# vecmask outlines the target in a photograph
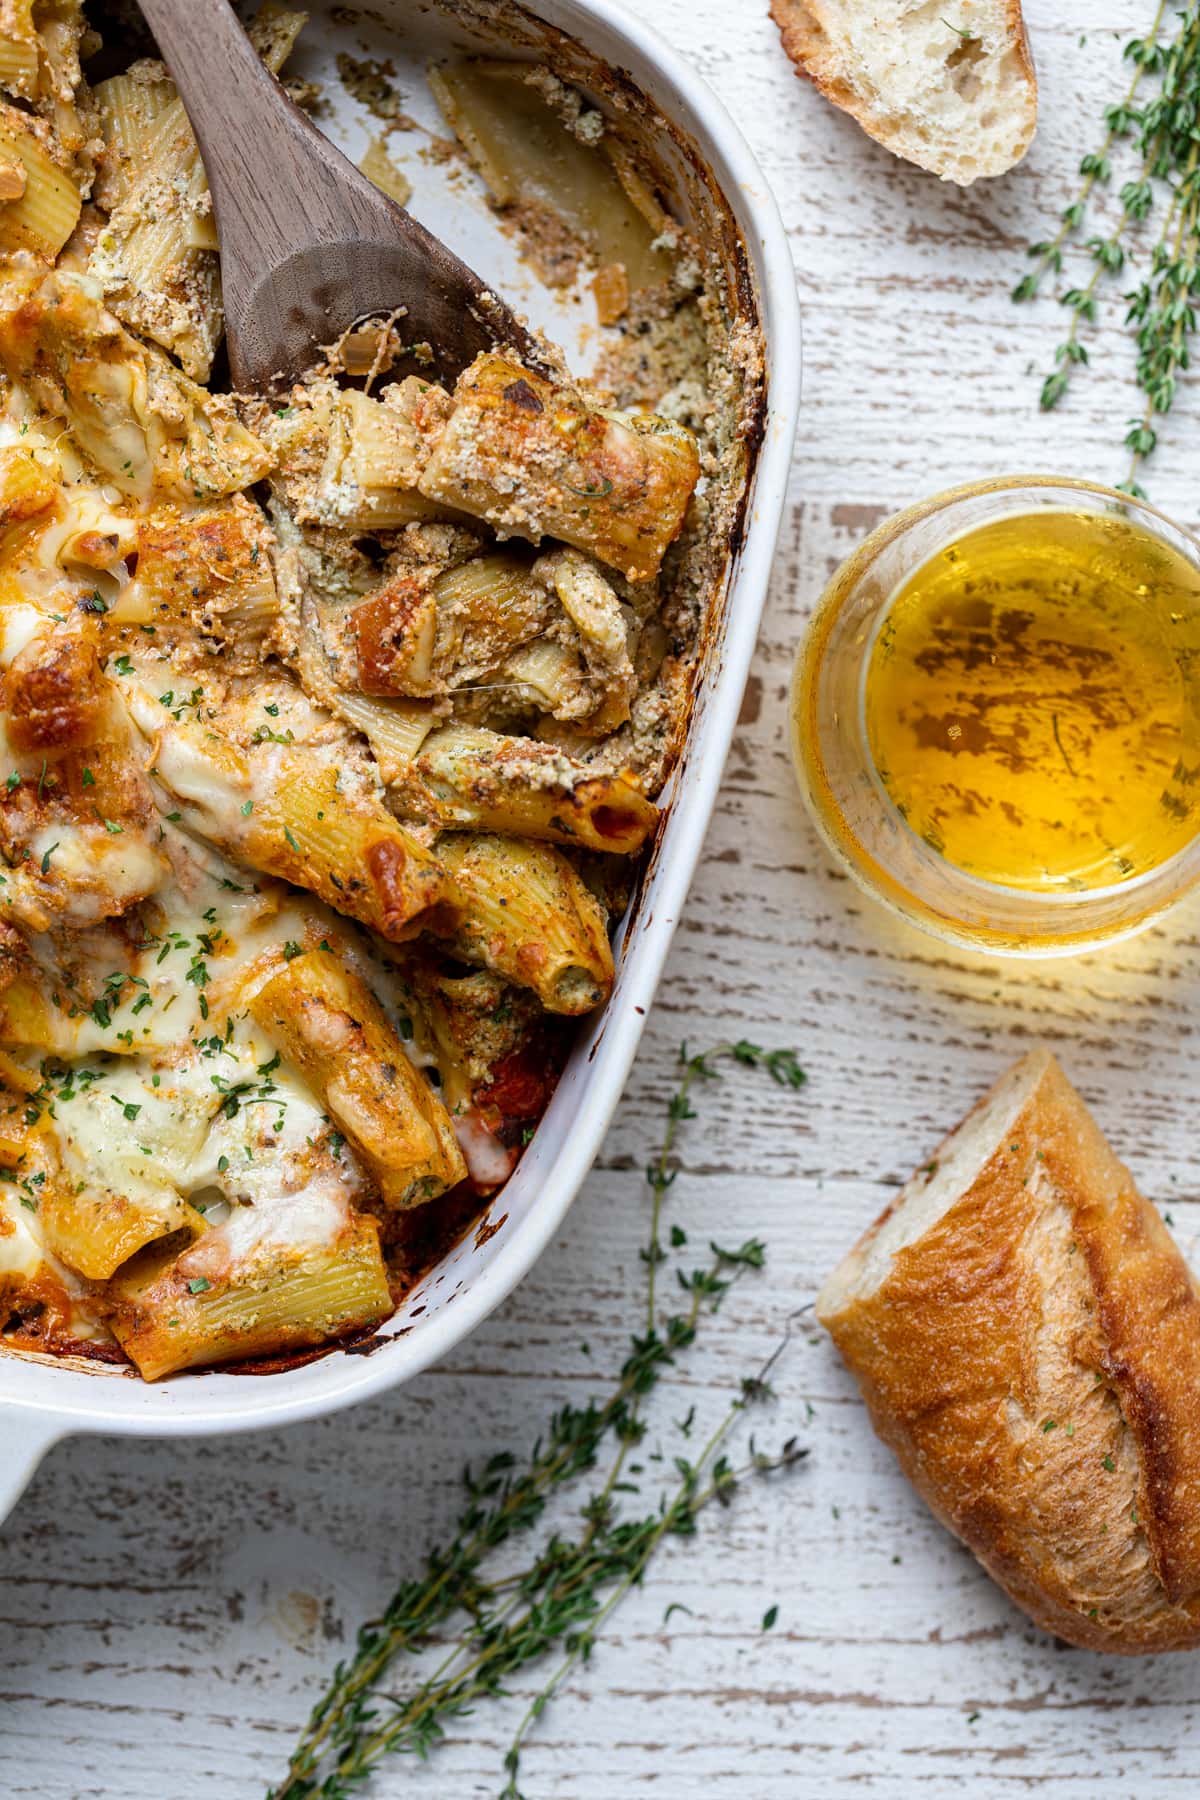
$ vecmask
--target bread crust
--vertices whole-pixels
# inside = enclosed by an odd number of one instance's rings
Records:
[[[1018,1066],[1027,1094],[1014,1123],[968,1185],[921,1235],[898,1251],[874,1291],[855,1291],[866,1253],[885,1219],[921,1191],[917,1176],[861,1240],[818,1297],[817,1312],[858,1381],[876,1429],[939,1518],[969,1546],[991,1574],[1038,1624],[1079,1647],[1131,1655],[1200,1645],[1200,1290],[1156,1211],[1142,1197],[1051,1055],[1038,1050]]]
[[[827,99],[852,116],[869,136],[897,155],[944,178],[966,185],[975,177],[961,178],[945,153],[940,158],[923,145],[906,138],[896,118],[857,88],[840,62],[827,28],[828,0],[769,0],[770,15],[779,29],[783,47],[799,75],[806,77]],[[1002,173],[1023,157],[1036,130],[1037,76],[1020,0],[1001,0],[1004,29],[1018,68],[1020,86],[1028,97],[1028,126],[1019,134],[1014,154],[1001,165],[981,172],[990,176]],[[870,21],[864,21],[864,30],[874,29]]]

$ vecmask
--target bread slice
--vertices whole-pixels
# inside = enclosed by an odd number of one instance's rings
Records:
[[[876,1429],[938,1517],[967,1544],[1009,1595],[1040,1625],[1077,1646],[1121,1654],[1182,1649],[1200,1645],[1200,1291],[1158,1214],[1141,1196],[1052,1056],[1038,1049],[1015,1065],[946,1140],[829,1278],[815,1308],[858,1381]]]
[[[829,99],[855,117],[866,132],[896,154],[962,186],[1007,171],[1026,153],[1036,128],[1038,90],[1019,0],[771,0],[771,11],[791,60]]]

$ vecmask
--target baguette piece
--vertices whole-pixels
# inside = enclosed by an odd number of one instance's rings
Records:
[[[947,0],[944,6],[930,6],[927,0],[771,0],[770,9],[792,63],[832,102],[852,115],[868,134],[896,154],[961,186],[1007,171],[1026,153],[1037,126],[1037,81],[1018,0]]]
[[[1037,1049],[1012,1067],[914,1176],[826,1282],[815,1309],[858,1381],[876,1429],[939,1519],[963,1540],[1015,1602],[1043,1627],[1080,1648],[1128,1654],[1184,1649],[1200,1645],[1200,1292],[1175,1244],[1050,1054]]]

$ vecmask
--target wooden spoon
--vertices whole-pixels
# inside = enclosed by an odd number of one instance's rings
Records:
[[[259,59],[227,0],[140,0],[141,8],[175,81],[200,148],[213,200],[219,237],[227,339],[233,381],[242,391],[264,391],[297,378],[355,321],[407,308],[399,327],[406,343],[429,343],[435,372],[450,381],[481,352],[502,344],[534,367],[544,368],[544,358],[515,316],[460,259],[358,171],[305,116]]]

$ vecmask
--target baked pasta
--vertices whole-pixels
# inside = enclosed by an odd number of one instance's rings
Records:
[[[129,1360],[148,1381],[195,1366],[309,1350],[369,1329],[393,1311],[435,1217],[459,1225],[507,1178],[549,1094],[570,1022],[603,1005],[614,981],[610,932],[631,888],[626,871],[655,831],[657,793],[678,740],[694,647],[670,583],[697,520],[700,450],[681,419],[524,369],[503,353],[480,356],[451,390],[392,368],[387,329],[332,348],[308,379],[275,401],[224,393],[212,378],[222,337],[219,257],[204,174],[183,109],[161,64],[141,60],[88,86],[82,62],[97,45],[73,0],[0,0],[0,511],[0,1323],[6,1345]],[[674,260],[643,246],[619,280],[610,244],[600,312],[668,280]],[[260,54],[280,69],[303,18],[271,9],[254,26]],[[609,158],[600,174],[630,205],[631,171]],[[470,77],[450,75],[453,108],[470,110]]]

